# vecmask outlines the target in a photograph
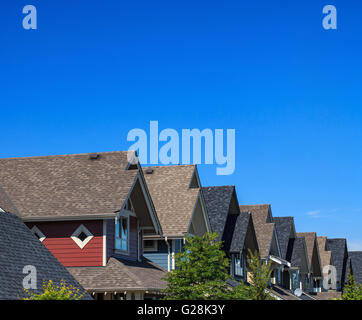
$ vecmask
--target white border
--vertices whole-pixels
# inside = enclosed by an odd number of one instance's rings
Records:
[[[40,242],[43,242],[46,237],[40,230],[37,226],[34,225],[31,229],[31,230],[33,233],[38,235],[39,237]]]
[[[82,224],[73,232],[73,233],[71,237],[76,244],[82,249],[86,246],[89,241],[94,237],[92,233]],[[88,237],[83,240],[85,241],[81,241],[78,237],[80,233],[81,233],[84,232],[87,236]]]

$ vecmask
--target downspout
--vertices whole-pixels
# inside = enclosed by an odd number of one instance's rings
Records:
[[[167,236],[166,235],[165,240],[168,250],[168,271],[170,271],[170,246],[167,240]]]

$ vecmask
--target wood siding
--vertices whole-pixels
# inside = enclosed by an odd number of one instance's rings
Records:
[[[103,266],[103,220],[98,220],[96,221],[74,221],[27,223],[28,227],[32,228],[35,224],[47,238],[42,242],[65,267],[88,266]],[[93,238],[89,241],[83,249],[82,249],[75,243],[71,237],[72,233],[82,224],[93,234]]]

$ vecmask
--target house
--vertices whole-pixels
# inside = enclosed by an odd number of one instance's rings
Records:
[[[362,286],[362,251],[349,251],[348,254],[352,271],[353,276],[357,284],[361,284]]]
[[[345,283],[348,279],[348,254],[347,243],[346,239],[342,238],[337,238],[333,239],[327,238],[327,250],[331,251],[332,255],[333,264],[335,267],[337,272],[337,276],[336,287],[337,291],[342,291]]]
[[[297,236],[305,239],[307,250],[309,267],[311,272],[308,281],[305,286],[308,291],[309,288],[309,292],[314,293],[321,292],[322,288],[322,269],[320,256],[318,246],[317,237],[315,232],[304,232],[300,233],[297,233]]]
[[[293,217],[274,217],[273,220],[276,226],[277,233],[281,251],[281,257],[292,264],[289,268],[284,268],[279,275],[281,286],[294,292],[297,289],[305,290],[305,284],[310,272],[307,253],[306,243],[304,238],[297,237]]]
[[[217,186],[215,187],[206,187],[202,188],[212,232],[218,233],[218,240],[223,241],[223,248],[227,256],[230,260],[230,273],[235,280],[247,282],[247,256],[249,251],[254,252],[258,252],[258,246],[251,214],[247,212],[240,212],[236,191],[234,186]]]
[[[72,286],[84,293],[84,290],[71,274],[67,270],[38,239],[16,214],[6,212],[1,208],[0,216],[0,300],[13,300],[22,299],[28,296],[24,290],[24,286],[23,282],[32,284],[26,278],[32,274],[35,275],[34,282],[36,289],[29,288],[29,291],[38,294],[43,291],[43,282],[47,283],[51,280],[58,285],[64,280],[67,286]],[[9,204],[0,197],[0,207],[3,208]],[[85,295],[81,299],[92,300],[91,296],[85,292]]]
[[[211,230],[209,220],[207,214],[196,165],[177,165],[175,166],[156,166],[143,168],[144,175],[162,230],[162,234],[157,234],[146,229],[144,233],[144,256],[166,270],[171,272],[175,267],[175,254],[182,251],[187,236],[201,236]]]
[[[276,227],[273,218],[270,204],[262,204],[260,205],[242,205],[239,207],[241,212],[247,212],[251,214],[255,230],[260,257],[264,261],[271,261],[272,268],[271,283],[273,285],[281,285],[281,278],[277,276],[286,268],[291,266],[291,263],[282,258],[282,254],[277,235]]]
[[[162,230],[139,163],[128,162],[129,152],[105,152],[100,153],[5,159],[0,159],[0,180],[3,188],[20,214],[22,219],[43,244],[96,299],[138,299],[154,297],[167,285],[162,279],[166,271],[143,257],[143,236],[146,231],[148,235],[162,236]]]

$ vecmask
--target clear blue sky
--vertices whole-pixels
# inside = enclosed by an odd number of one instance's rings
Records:
[[[25,1],[12,0],[3,3],[0,10],[0,96],[1,126],[0,157],[47,155],[128,149],[127,134],[133,127],[148,130],[149,120],[159,120],[160,129],[205,128],[236,128],[236,172],[230,176],[215,176],[215,166],[199,166],[203,185],[236,184],[240,204],[271,203],[274,216],[294,215],[298,231],[312,231],[332,237],[347,237],[351,249],[362,248],[362,59],[362,4],[360,0],[350,1],[309,0],[305,1],[211,1],[188,0],[178,1],[87,1],[83,0]],[[322,7],[333,3],[338,9],[338,30],[328,32],[322,28]],[[25,31],[22,27],[22,7],[28,4],[36,5],[38,12],[38,30]]]

